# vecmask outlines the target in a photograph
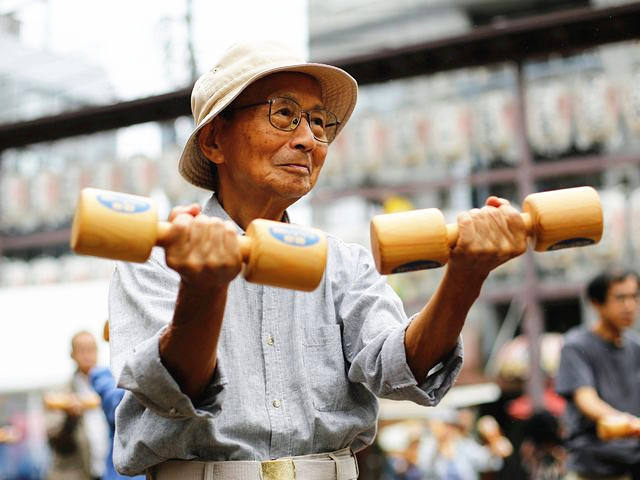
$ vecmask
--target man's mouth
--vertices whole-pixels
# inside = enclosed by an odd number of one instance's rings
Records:
[[[309,166],[305,164],[290,163],[288,164],[281,164],[280,166],[289,170],[305,174],[309,174],[310,172],[310,168]]]

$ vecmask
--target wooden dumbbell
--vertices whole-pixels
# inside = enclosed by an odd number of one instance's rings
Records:
[[[495,418],[489,415],[486,415],[479,418],[476,425],[478,431],[487,442],[492,450],[498,455],[503,458],[510,456],[513,452],[513,447],[511,443],[507,438],[503,436],[500,428]]]
[[[143,262],[147,260],[154,245],[169,233],[172,224],[168,222],[158,221],[156,204],[149,198],[85,187],[80,193],[73,222],[70,241],[72,250],[76,253],[126,261]],[[248,225],[245,235],[238,238],[244,263],[243,274],[247,281],[279,287],[308,291],[314,290],[321,281],[326,264],[327,246],[326,237],[322,231],[257,218]]]
[[[69,408],[74,401],[74,397],[79,401],[83,410],[91,409],[99,407],[101,402],[100,397],[96,394],[91,394],[79,395],[68,392],[46,392],[43,397],[43,401],[46,408],[50,410],[65,410]]]
[[[10,444],[14,444],[20,441],[21,437],[17,429],[10,426],[0,427],[0,445],[5,444],[9,445]]]
[[[609,440],[626,437],[635,436],[640,436],[640,418],[635,417],[628,415],[612,415],[610,416],[606,416],[597,422],[596,427],[597,436],[602,440]]]
[[[440,267],[447,263],[451,248],[456,244],[458,237],[458,223],[446,224],[443,215],[437,208],[379,215],[373,218],[370,225],[372,250],[377,269],[384,274],[389,274]],[[532,244],[536,251],[546,251],[595,244],[601,240],[603,229],[603,220],[601,203],[597,191],[591,187],[579,187],[531,194],[525,198],[521,215]]]

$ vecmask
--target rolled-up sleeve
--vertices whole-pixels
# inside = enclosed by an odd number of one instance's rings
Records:
[[[147,264],[137,265],[118,263],[111,281],[109,298],[112,368],[118,379],[118,386],[131,392],[136,400],[157,415],[170,418],[211,417],[219,413],[224,396],[225,381],[219,361],[209,385],[196,405],[181,391],[180,387],[161,361],[159,351],[159,339],[173,315],[176,293],[179,280],[176,274],[165,269],[153,256]],[[124,401],[131,401],[131,397],[127,396]]]
[[[424,379],[416,379],[411,371],[406,358],[405,333],[410,321],[407,317],[400,299],[383,277],[378,274],[370,254],[360,247],[353,246],[358,250],[351,255],[357,261],[349,267],[353,275],[349,288],[340,298],[339,310],[344,329],[344,349],[349,363],[349,380],[364,383],[376,396],[398,400],[410,400],[421,405],[430,406],[436,405],[453,385],[462,367],[463,351],[461,339],[443,361],[431,369]]]
[[[194,404],[188,396],[183,393],[173,377],[166,369],[159,356],[159,339],[164,329],[151,338],[136,346],[130,358],[126,361],[119,380],[119,386],[132,392],[138,400],[147,408],[161,416],[175,418],[185,418],[198,416],[211,418],[220,412],[224,396],[224,387],[226,383],[222,374],[222,368],[218,360],[213,377],[198,403]]]

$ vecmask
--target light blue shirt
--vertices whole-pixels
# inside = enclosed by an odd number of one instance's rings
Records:
[[[172,318],[180,279],[178,274],[166,266],[162,249],[155,249],[147,264],[118,263],[112,280],[109,297],[112,366],[121,387],[128,390],[117,410],[114,462],[120,472],[131,475],[169,459],[217,461],[232,460],[267,460],[281,457],[333,451],[349,446],[356,452],[372,442],[376,431],[378,406],[376,397],[409,400],[428,406],[436,405],[453,383],[462,365],[461,341],[443,363],[433,368],[424,380],[417,382],[406,363],[404,340],[405,330],[409,322],[399,298],[376,269],[371,254],[364,248],[329,235],[326,272],[318,288],[312,292],[302,292],[248,283],[240,276],[230,283],[214,376],[201,402],[193,405],[163,365],[159,356],[159,336]],[[203,210],[206,215],[231,219],[213,196]]]

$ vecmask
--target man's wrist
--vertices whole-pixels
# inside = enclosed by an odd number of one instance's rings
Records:
[[[478,295],[483,285],[488,276],[488,273],[474,271],[467,269],[460,269],[450,266],[449,266],[445,273],[447,283],[455,288],[460,288],[466,291],[471,292],[475,290]]]
[[[226,295],[229,287],[229,283],[220,284],[220,285],[181,279],[178,296],[184,296],[187,298],[197,301],[214,301],[217,297]]]

